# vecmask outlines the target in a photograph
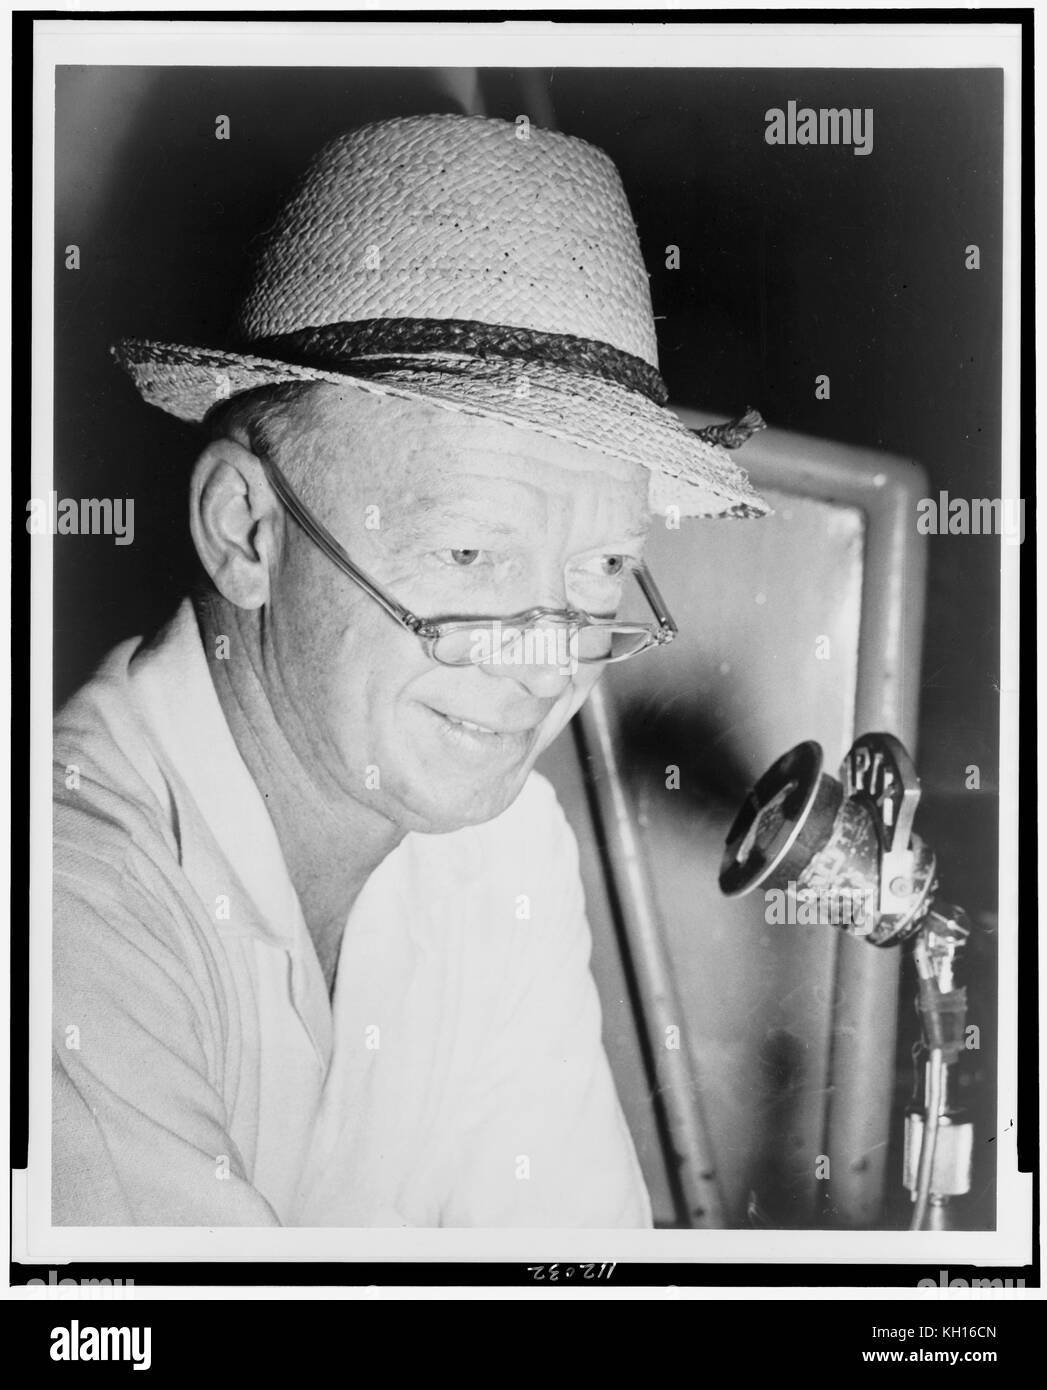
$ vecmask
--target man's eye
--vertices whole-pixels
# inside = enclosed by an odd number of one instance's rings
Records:
[[[608,580],[617,581],[623,577],[629,562],[627,556],[620,554],[604,554],[591,557],[575,571],[576,577],[581,584],[603,583]]]
[[[478,549],[452,549],[445,553],[450,555],[452,563],[459,567],[466,567],[473,566],[479,558],[482,552]]]
[[[618,554],[607,554],[594,557],[586,562],[580,572],[585,577],[599,579],[616,578],[622,575],[626,567],[626,556]]]

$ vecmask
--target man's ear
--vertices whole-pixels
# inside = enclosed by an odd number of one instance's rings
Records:
[[[200,560],[218,590],[228,601],[243,609],[257,609],[267,602],[270,592],[270,571],[279,538],[282,515],[257,456],[235,440],[224,438],[209,442],[195,463],[190,482],[190,529]]]

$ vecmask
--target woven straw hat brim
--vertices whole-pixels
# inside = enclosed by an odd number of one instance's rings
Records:
[[[317,367],[302,366],[245,354],[129,338],[113,349],[113,357],[128,373],[145,400],[184,421],[199,423],[219,401],[245,391],[282,383],[315,381],[350,385],[363,391],[428,402],[444,409],[483,416],[551,436],[617,459],[638,463],[651,471],[650,508],[658,514],[675,505],[685,517],[758,517],[771,511],[725,448],[696,436],[669,410],[614,382],[586,377],[538,363],[511,363],[444,355],[412,358],[411,365],[361,377]]]

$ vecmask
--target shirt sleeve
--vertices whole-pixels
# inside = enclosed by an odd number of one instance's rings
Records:
[[[221,1060],[221,1019],[204,971],[181,942],[177,914],[143,890],[133,874],[125,873],[119,886],[86,870],[72,879],[56,873],[53,945],[52,1221],[56,1225],[276,1225],[278,1216],[245,1175],[245,1165],[228,1133],[225,1107],[217,1082]]]
[[[589,966],[591,946],[575,838],[549,783],[536,776],[525,808],[504,827],[513,843],[492,879],[497,885],[487,930],[506,934],[511,942],[499,996],[492,1004],[488,1037],[482,1042],[454,1152],[452,1191],[442,1213],[442,1225],[471,1227],[646,1228],[652,1224],[649,1198],[602,1042],[600,1001]]]

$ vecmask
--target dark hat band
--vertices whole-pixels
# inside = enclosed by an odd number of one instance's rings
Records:
[[[424,354],[460,354],[471,359],[495,359],[554,366],[582,377],[598,377],[638,392],[660,406],[668,401],[668,390],[658,371],[642,359],[602,342],[566,334],[553,334],[526,328],[450,319],[380,318],[323,325],[240,342],[238,349],[298,366],[327,369],[361,377],[419,365],[411,359]],[[453,371],[453,362],[441,366]]]

